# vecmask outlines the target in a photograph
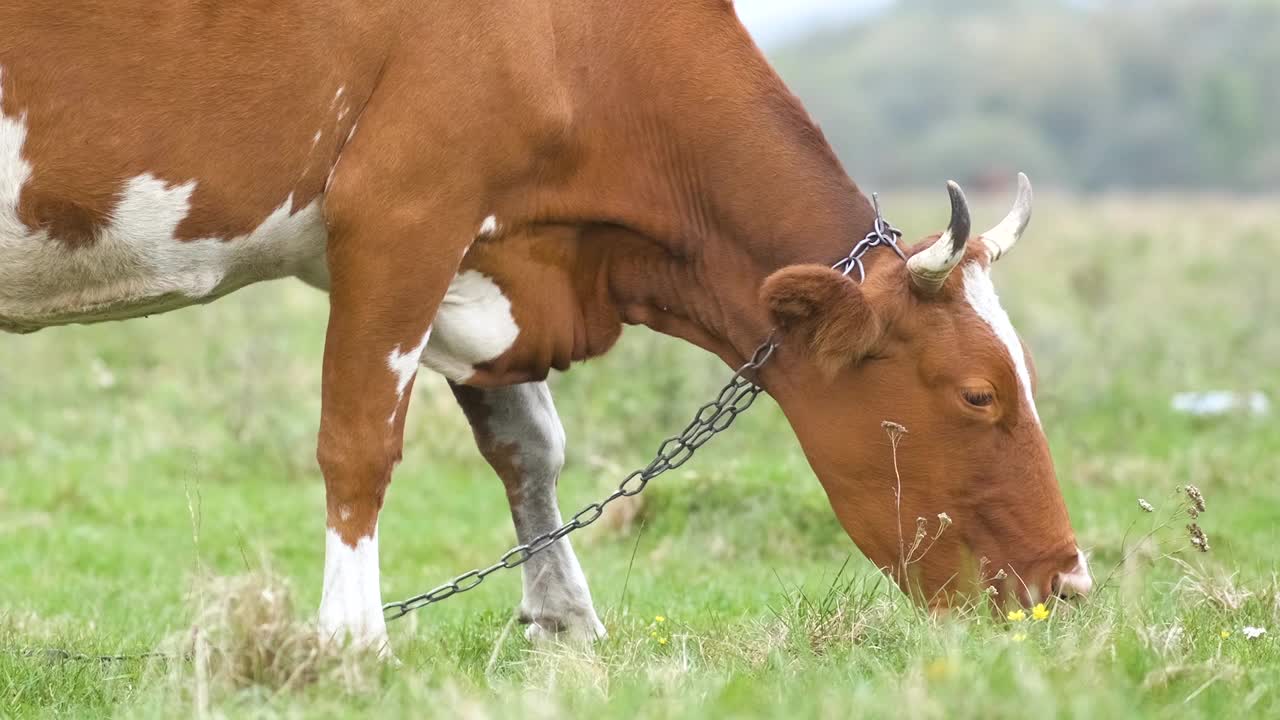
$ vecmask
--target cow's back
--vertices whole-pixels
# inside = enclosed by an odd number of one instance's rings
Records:
[[[0,329],[23,331],[54,324],[126,317],[204,301],[253,281],[297,273],[300,266],[323,260],[324,232],[320,206],[326,179],[372,88],[389,40],[383,9],[368,10],[363,3],[276,1],[238,3],[152,0],[0,0]]]

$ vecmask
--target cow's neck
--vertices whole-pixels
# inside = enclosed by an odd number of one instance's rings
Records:
[[[609,3],[585,29],[566,20],[565,42],[573,43],[575,30],[590,40],[591,62],[563,69],[573,106],[570,163],[557,161],[541,175],[547,179],[531,197],[531,215],[547,221],[617,226],[651,241],[654,253],[617,252],[609,269],[616,300],[627,318],[688,339],[735,363],[750,354],[770,329],[756,294],[762,282],[773,271],[791,264],[834,262],[872,228],[871,204],[847,176],[817,126],[769,66],[728,8],[708,3],[676,3],[661,17],[630,18],[644,3]],[[617,37],[619,42],[600,43],[600,37]]]

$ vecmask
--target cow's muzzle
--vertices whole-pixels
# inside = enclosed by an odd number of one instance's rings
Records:
[[[1052,584],[1052,592],[1060,598],[1065,599],[1087,595],[1093,588],[1093,580],[1089,570],[1087,560],[1083,552],[1077,548],[1077,561],[1075,567],[1068,572],[1061,572],[1056,575]]]

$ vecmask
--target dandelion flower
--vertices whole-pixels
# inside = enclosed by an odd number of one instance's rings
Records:
[[[1019,609],[1008,612],[1008,620],[1015,622],[1021,622],[1026,619],[1026,615],[1025,611],[1021,609]]]
[[[1267,632],[1265,628],[1249,626],[1244,626],[1241,631],[1246,638],[1250,640],[1254,640],[1259,638]]]
[[[1154,512],[1154,508],[1146,499],[1140,498],[1138,500],[1138,504],[1141,510],[1147,513],[1151,513]]]
[[[1050,614],[1044,603],[1038,603],[1032,610],[1032,618],[1037,621],[1042,621],[1048,618]]]
[[[666,620],[665,616],[660,615],[656,615],[654,619],[655,623],[664,623]]]
[[[1225,629],[1220,632],[1220,636],[1222,639],[1226,639],[1230,637],[1231,633],[1229,630],[1225,630]]]
[[[650,637],[655,639],[659,636],[658,635],[656,631],[652,631],[651,630]]]
[[[1014,634],[1011,638],[1014,642],[1019,643],[1024,641],[1027,639],[1027,635],[1024,633],[1019,632],[1019,633]]]
[[[658,644],[664,646],[669,643],[668,642],[668,638],[666,637],[662,637],[658,639]]]

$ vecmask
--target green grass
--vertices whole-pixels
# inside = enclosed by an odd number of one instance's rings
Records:
[[[355,660],[299,687],[209,685],[208,710],[230,716],[458,715],[468,717],[864,716],[869,717],[1263,717],[1280,715],[1280,585],[1276,583],[1280,477],[1280,423],[1239,418],[1197,422],[1170,412],[1169,396],[1183,389],[1260,389],[1280,398],[1280,282],[1279,209],[1237,200],[1122,198],[1084,202],[1048,197],[1025,244],[999,266],[997,285],[1038,362],[1043,415],[1073,518],[1101,580],[1158,518],[1138,511],[1140,495],[1168,510],[1175,486],[1195,482],[1209,499],[1202,521],[1214,547],[1187,571],[1146,543],[1105,588],[1076,611],[1013,626],[980,614],[939,619],[922,616],[882,582],[844,536],[776,408],[766,401],[683,469],[651,485],[638,523],[590,529],[575,540],[611,637],[593,652],[534,650],[508,624],[520,591],[517,575],[496,576],[479,589],[391,627],[399,667]],[[213,306],[127,323],[0,339],[0,649],[63,647],[86,653],[130,653],[181,646],[208,600],[207,579],[271,569],[293,589],[295,618],[307,620],[318,603],[323,546],[323,490],[313,459],[325,301],[302,286],[286,283],[249,289]],[[419,383],[404,454],[381,524],[384,594],[388,600],[421,591],[464,569],[490,562],[514,541],[500,484],[477,455],[448,391],[434,381]],[[561,501],[566,510],[595,499],[653,450],[728,374],[713,358],[642,331],[630,331],[614,354],[552,380],[571,442]],[[185,661],[63,662],[4,653],[0,655],[0,716],[175,717],[194,713],[203,676]],[[916,236],[944,222],[942,197],[890,200],[890,214]],[[1008,198],[978,202],[976,217],[995,222]],[[1180,522],[1161,534],[1165,547],[1185,547]],[[1241,637],[1244,624],[1270,628],[1259,641]],[[1252,594],[1235,603],[1220,600],[1232,588]]]

